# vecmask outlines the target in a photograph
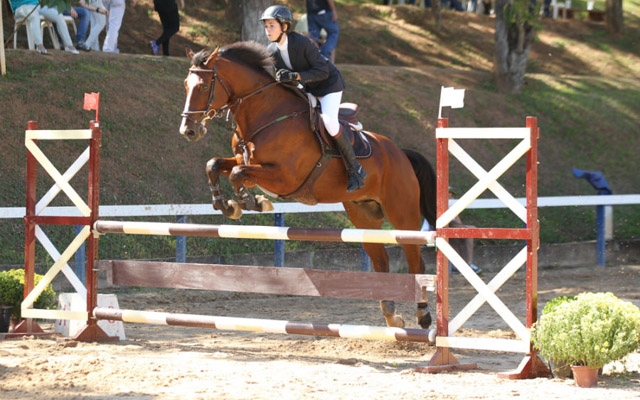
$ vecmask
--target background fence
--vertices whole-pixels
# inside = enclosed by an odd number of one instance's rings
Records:
[[[622,195],[562,196],[542,197],[538,198],[538,207],[586,207],[591,206],[596,207],[596,263],[605,267],[605,254],[606,240],[613,239],[613,206],[620,205],[640,205],[640,194]],[[186,222],[188,216],[205,215],[222,215],[219,211],[213,209],[210,203],[205,204],[168,204],[146,205],[102,205],[99,209],[100,218],[152,217],[175,216],[177,222],[182,223]],[[285,214],[299,213],[344,212],[343,204],[320,204],[313,206],[309,206],[298,203],[274,203],[274,210],[267,212],[274,215],[274,226],[285,226]],[[467,209],[494,209],[507,207],[498,199],[476,199]],[[77,207],[68,207],[47,207],[41,215],[70,216],[79,216]],[[25,215],[25,207],[0,207],[0,219],[22,219]],[[185,262],[187,243],[185,236],[176,237],[176,262]],[[274,266],[284,266],[284,241],[274,241]],[[77,251],[75,262],[76,266],[83,266],[85,262],[84,251]],[[361,266],[361,270],[367,270],[369,266],[368,258],[364,252]],[[74,268],[81,278],[84,274],[84,268]],[[517,198],[521,205],[525,203],[525,198]],[[248,214],[255,214],[255,211],[244,211]]]

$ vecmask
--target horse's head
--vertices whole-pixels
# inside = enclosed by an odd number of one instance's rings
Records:
[[[224,82],[217,76],[216,63],[218,55],[218,47],[214,50],[210,51],[203,50],[196,54],[190,49],[186,49],[187,56],[191,58],[192,62],[189,73],[184,82],[186,93],[186,100],[179,132],[190,141],[196,141],[206,134],[208,124],[211,118],[218,116],[223,112],[230,99],[230,93]]]
[[[191,58],[191,66],[187,77],[184,82],[186,93],[186,100],[179,133],[192,141],[200,139],[207,131],[206,127],[211,119],[215,117],[221,117],[228,109],[234,116],[238,109],[239,104],[276,83],[271,73],[274,64],[274,60],[265,47],[255,42],[248,41],[235,43],[216,50],[204,50],[195,54],[187,48],[187,56]]]

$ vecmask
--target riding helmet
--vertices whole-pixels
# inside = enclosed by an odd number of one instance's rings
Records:
[[[274,19],[278,21],[282,27],[284,23],[288,23],[290,27],[293,19],[291,11],[287,7],[280,5],[275,5],[267,8],[263,13],[260,19],[262,21],[269,19]]]

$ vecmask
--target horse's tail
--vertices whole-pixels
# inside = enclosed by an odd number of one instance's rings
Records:
[[[413,150],[403,149],[404,152],[410,161],[416,176],[419,182],[420,190],[420,208],[422,216],[427,220],[432,227],[435,227],[436,221],[436,174],[434,169],[430,162],[421,154]]]

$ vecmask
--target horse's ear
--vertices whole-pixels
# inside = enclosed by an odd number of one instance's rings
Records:
[[[219,47],[216,47],[216,48],[210,55],[207,59],[204,64],[207,65],[218,55]]]
[[[185,49],[187,57],[190,59],[192,59],[195,53],[188,47],[185,48]]]

